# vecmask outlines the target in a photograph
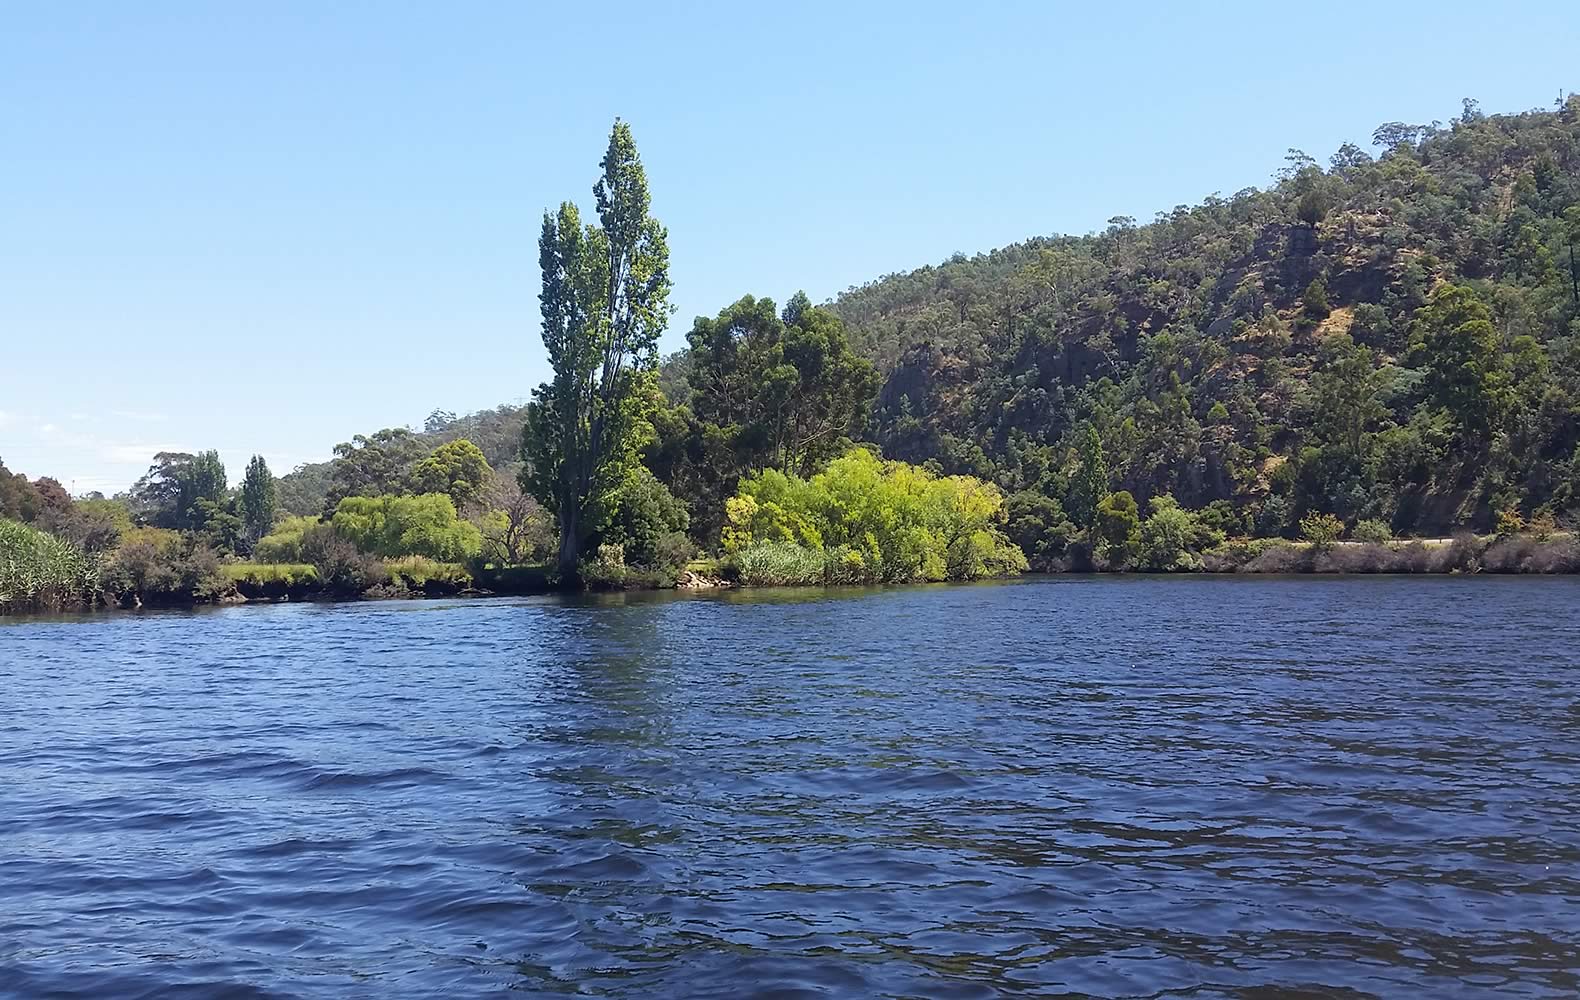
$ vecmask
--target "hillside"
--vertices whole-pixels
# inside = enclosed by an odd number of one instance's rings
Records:
[[[1579,497],[1576,414],[1580,393],[1580,268],[1580,97],[1558,110],[1484,117],[1471,101],[1448,127],[1388,124],[1375,131],[1376,157],[1347,144],[1323,167],[1294,149],[1274,185],[1167,211],[1145,226],[1119,218],[1101,235],[1041,239],[879,280],[843,294],[833,304],[859,349],[877,361],[886,375],[869,430],[887,455],[992,478],[1009,490],[1034,489],[1059,497],[1070,462],[1067,435],[1086,421],[1098,428],[1115,489],[1128,489],[1141,501],[1166,491],[1191,508],[1229,500],[1266,535],[1285,530],[1307,509],[1390,521],[1398,532],[1444,532],[1461,525],[1489,527],[1495,510],[1568,509]],[[1451,284],[1467,289],[1453,303],[1432,296]]]
[[[1389,123],[1374,131],[1374,154],[1347,143],[1324,165],[1293,149],[1273,184],[1162,213],[1149,224],[1119,217],[1100,235],[1048,237],[883,278],[840,295],[831,304],[855,350],[875,362],[883,383],[863,433],[892,457],[992,479],[1006,489],[1066,501],[1076,466],[1073,432],[1095,427],[1113,490],[1128,490],[1142,504],[1165,492],[1190,509],[1216,504],[1229,533],[1287,534],[1307,511],[1388,522],[1401,535],[1491,528],[1498,512],[1565,515],[1580,501],[1580,265],[1580,97],[1556,110],[1486,116],[1470,101],[1448,126]],[[469,436],[497,468],[514,461],[524,410],[505,407],[459,418],[437,413],[418,436],[426,446]],[[293,511],[317,512],[330,476],[326,462],[283,478],[282,496]],[[685,351],[666,359],[660,381],[677,406],[688,400]]]

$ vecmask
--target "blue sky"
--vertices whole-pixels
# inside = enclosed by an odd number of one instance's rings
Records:
[[[1571,3],[1081,4],[1001,3],[621,5],[321,3],[185,4],[150,2],[13,5],[0,36],[0,454],[13,471],[56,476],[78,491],[124,489],[160,449],[220,448],[235,479],[253,451],[283,472],[359,432],[420,422],[436,406],[461,412],[525,399],[546,372],[537,329],[536,233],[542,211],[569,197],[585,207],[613,117],[630,120],[653,187],[654,213],[670,228],[676,312],[664,347],[679,347],[692,320],[750,292],[782,301],[799,287],[820,301],[855,283],[1039,234],[1093,231],[1116,213],[1139,217],[1268,180],[1292,145],[1323,159],[1345,140],[1364,144],[1378,122],[1448,120],[1471,95],[1489,112],[1551,105],[1561,89],[1579,89],[1580,18]]]

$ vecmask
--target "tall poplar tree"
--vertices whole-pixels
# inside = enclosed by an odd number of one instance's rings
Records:
[[[249,463],[241,486],[240,503],[245,536],[249,544],[254,543],[260,538],[269,533],[279,512],[278,492],[275,478],[261,455],[254,455]]]
[[[542,337],[555,377],[535,390],[524,430],[522,486],[556,517],[559,529],[558,565],[563,579],[575,578],[583,542],[605,522],[615,495],[634,460],[638,434],[656,399],[657,342],[670,313],[667,230],[649,215],[650,199],[645,175],[628,124],[617,120],[612,128],[600,178],[594,189],[600,224],[583,224],[575,204],[565,201],[556,214],[545,212],[540,239]]]

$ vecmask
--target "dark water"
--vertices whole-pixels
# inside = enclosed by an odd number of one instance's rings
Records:
[[[862,593],[302,606],[0,624],[0,993],[9,996],[475,996],[503,992],[629,996],[1045,996],[1332,997],[1577,996],[1580,979],[1580,585],[1570,580],[1346,580],[1108,579]]]

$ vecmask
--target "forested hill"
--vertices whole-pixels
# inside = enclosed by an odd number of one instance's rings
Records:
[[[992,479],[1008,492],[1068,503],[1078,463],[1074,444],[1095,429],[1112,490],[1129,490],[1141,504],[1166,492],[1188,508],[1216,506],[1229,533],[1286,534],[1309,511],[1387,521],[1401,534],[1491,527],[1498,514],[1563,516],[1580,502],[1580,322],[1580,266],[1580,98],[1571,97],[1560,109],[1485,116],[1470,101],[1449,125],[1381,125],[1366,150],[1347,143],[1324,164],[1293,149],[1269,190],[1250,189],[1168,212],[1146,225],[1119,217],[1100,235],[1045,238],[884,278],[841,295],[832,304],[853,347],[876,363],[882,384],[869,416],[850,435],[876,441],[886,455]],[[441,415],[429,424],[433,440],[472,435],[496,465],[511,456],[524,413],[508,406],[451,422]],[[284,481],[293,506],[316,510],[329,469],[321,465]],[[666,360],[662,382],[678,405],[686,400],[685,353]],[[696,504],[689,483],[676,480],[676,493]]]
[[[1230,499],[1270,535],[1308,509],[1391,521],[1399,531],[1440,531],[1464,524],[1487,526],[1498,509],[1570,508],[1580,495],[1576,416],[1580,398],[1580,269],[1580,97],[1555,110],[1486,117],[1470,102],[1448,127],[1387,124],[1375,130],[1372,153],[1347,143],[1324,165],[1293,149],[1271,190],[1247,190],[1162,214],[1144,226],[1119,217],[1100,235],[1041,239],[883,279],[845,293],[834,304],[853,340],[886,374],[870,430],[887,455],[993,478],[1006,488],[1063,493],[1070,432],[1089,420],[1101,438],[1114,486],[1143,500],[1165,491],[1192,508]]]

